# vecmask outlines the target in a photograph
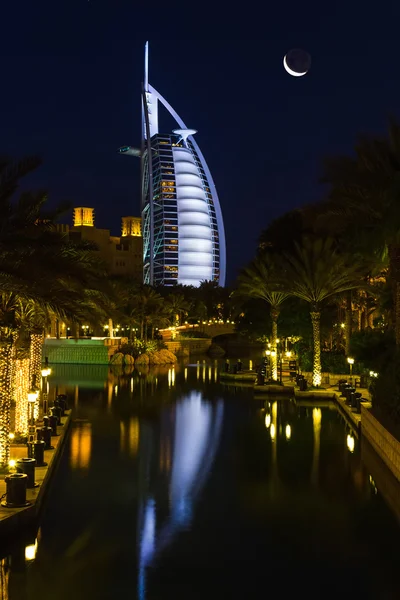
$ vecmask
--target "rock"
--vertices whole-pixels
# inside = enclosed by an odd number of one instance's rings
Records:
[[[124,354],[120,352],[117,352],[111,357],[110,362],[112,364],[120,365],[124,364]]]
[[[143,353],[136,358],[135,364],[138,365],[148,365],[149,363],[149,358],[148,354],[144,353]]]
[[[124,355],[124,364],[131,365],[133,365],[135,361],[134,357],[128,354]]]

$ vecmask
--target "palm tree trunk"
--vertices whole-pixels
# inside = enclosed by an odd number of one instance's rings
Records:
[[[9,439],[11,420],[11,384],[12,362],[12,358],[14,342],[12,336],[3,334],[0,344],[0,467],[7,467],[10,455],[10,439]]]
[[[350,289],[346,294],[346,304],[345,327],[345,352],[346,356],[350,356],[350,341],[352,333],[352,292]]]
[[[395,295],[396,293],[395,300],[395,333],[396,345],[400,347],[400,282],[396,282]]]
[[[278,339],[278,327],[277,323],[279,315],[279,311],[275,308],[271,308],[270,314],[272,321],[272,328],[271,351],[272,380],[277,381],[278,377],[278,367],[277,344],[276,340]]]
[[[34,389],[38,388],[40,383],[41,371],[42,354],[43,340],[43,333],[31,333],[30,338],[30,355],[29,378],[29,385]]]
[[[314,311],[316,310],[310,312],[312,322],[313,336],[313,344],[314,348],[313,359],[313,386],[320,386],[321,382],[321,349],[320,326],[320,311]]]
[[[24,359],[19,359],[15,361],[15,386],[14,390],[15,408],[15,416],[14,431],[26,436],[28,435],[28,409],[29,411],[27,396],[31,386],[31,376],[30,378],[31,360],[28,358]]]
[[[109,337],[112,338],[114,337],[113,332],[113,321],[110,317],[108,320],[109,333]]]

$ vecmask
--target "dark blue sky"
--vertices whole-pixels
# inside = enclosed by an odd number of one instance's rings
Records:
[[[168,10],[160,13],[155,3],[123,0],[20,0],[1,7],[0,34],[1,69],[0,114],[0,152],[12,155],[41,154],[45,163],[27,183],[48,188],[52,202],[69,199],[76,205],[95,206],[97,225],[119,233],[121,215],[139,213],[139,162],[116,154],[116,149],[123,144],[140,144],[140,96],[144,41],[150,40],[150,80],[180,114],[188,126],[198,129],[197,139],[214,176],[222,207],[226,228],[229,281],[253,255],[259,233],[274,218],[292,208],[318,199],[324,193],[317,181],[322,156],[350,151],[358,131],[384,132],[386,115],[391,112],[400,116],[399,39],[400,6],[395,2],[366,3],[354,1],[264,3],[262,9],[245,2],[229,5],[229,12],[217,3],[163,3]],[[312,54],[312,70],[303,78],[292,78],[282,69],[282,56],[292,47],[303,47]]]

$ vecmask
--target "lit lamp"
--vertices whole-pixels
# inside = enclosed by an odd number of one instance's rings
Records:
[[[350,379],[352,383],[352,371],[354,362],[354,358],[349,357],[348,356],[347,361],[349,365],[350,371]]]
[[[48,408],[47,403],[48,405],[48,383],[47,379],[50,374],[51,374],[51,369],[48,367],[46,367],[41,370],[42,380],[42,390],[43,416],[47,415]]]
[[[286,351],[285,355],[286,355],[287,358],[290,358],[292,354],[292,352],[290,351]]]

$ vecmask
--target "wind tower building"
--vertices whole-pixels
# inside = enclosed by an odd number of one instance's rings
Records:
[[[145,46],[145,69],[142,93],[142,144],[140,150],[129,146],[120,147],[119,153],[141,158],[141,187],[143,254],[143,282],[152,285],[162,284],[169,285],[179,284],[197,286],[204,280],[213,280],[223,287],[225,283],[226,255],[224,227],[220,205],[214,181],[206,162],[194,138],[196,130],[188,128],[180,117],[167,101],[148,81],[148,42]],[[160,102],[175,120],[179,127],[168,133],[160,133],[158,112]]]

